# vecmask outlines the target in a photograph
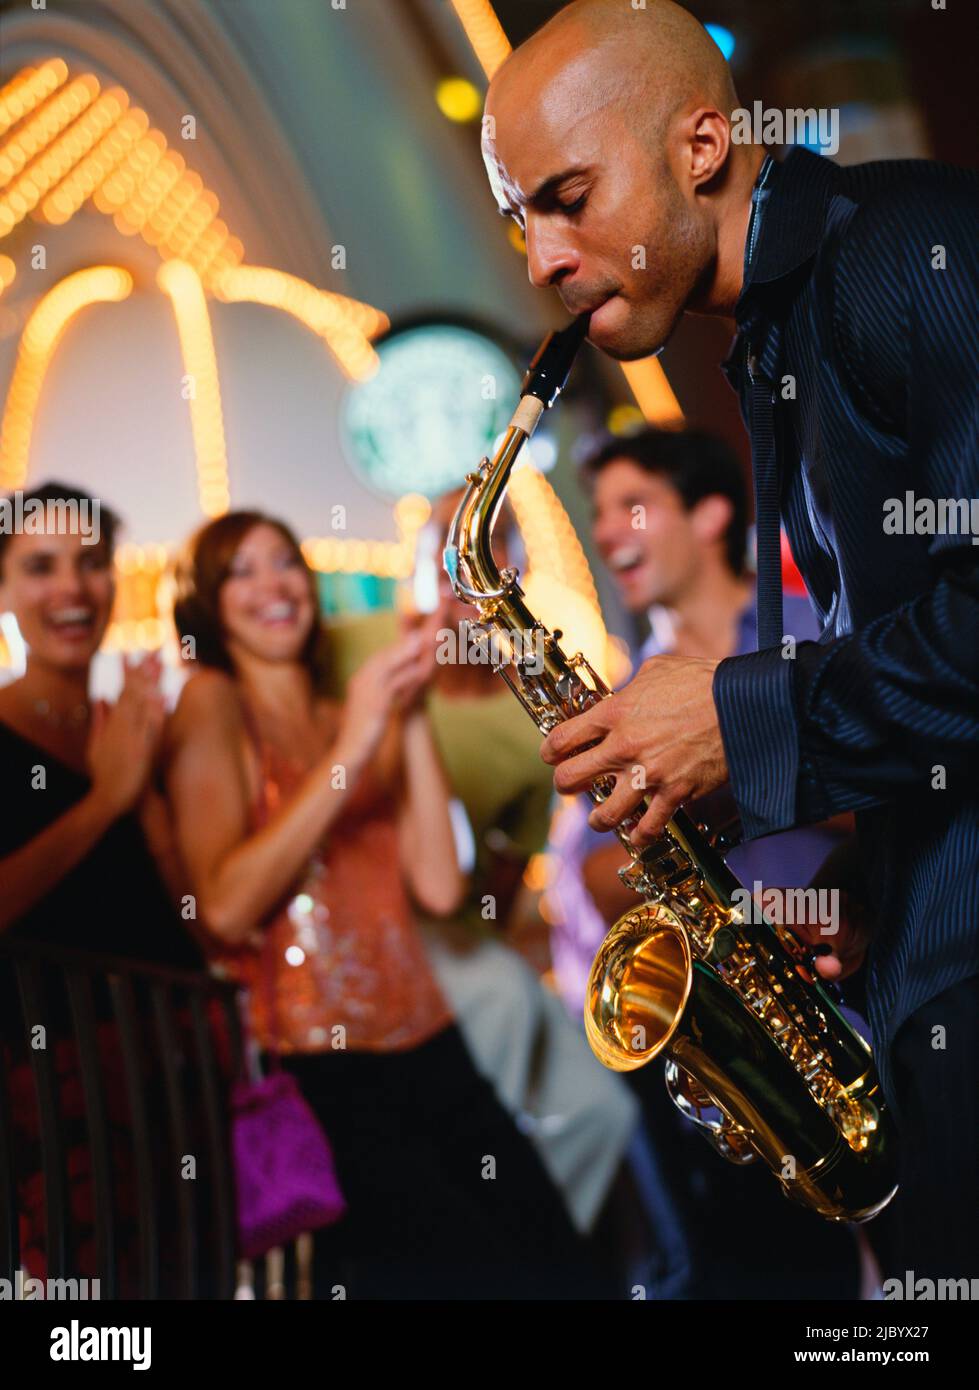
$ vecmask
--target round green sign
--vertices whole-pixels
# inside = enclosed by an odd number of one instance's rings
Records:
[[[344,446],[357,473],[373,488],[392,499],[414,491],[432,498],[463,484],[466,473],[473,470],[507,426],[517,402],[521,377],[508,355],[488,337],[464,326],[432,323],[395,331],[376,345],[381,366],[371,379],[353,385],[346,398],[343,421]]]

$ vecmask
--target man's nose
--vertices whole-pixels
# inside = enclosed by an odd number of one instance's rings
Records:
[[[85,574],[72,564],[65,564],[57,569],[54,579],[53,588],[61,599],[84,596],[87,586]]]
[[[578,256],[568,241],[562,229],[557,227],[549,228],[539,226],[535,219],[528,218],[525,235],[529,278],[534,287],[541,288],[558,285],[578,268]]]
[[[620,537],[621,527],[613,516],[599,516],[592,521],[592,540],[596,547],[610,550]]]

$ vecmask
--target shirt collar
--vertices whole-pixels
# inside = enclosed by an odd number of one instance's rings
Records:
[[[764,208],[771,191],[771,186],[775,176],[776,166],[773,156],[769,155],[764,158],[751,193],[751,209],[745,242],[743,265],[743,283],[747,281],[750,267],[759,238]]]
[[[649,634],[640,650],[640,661],[644,660],[655,654],[668,653],[672,648],[675,634],[673,622],[667,609],[660,605],[653,605],[647,612],[647,618],[650,628]]]
[[[674,624],[667,609],[655,604],[647,612],[647,619],[650,625],[650,632],[635,655],[634,669],[654,655],[669,654],[674,646]],[[737,655],[756,651],[757,646],[755,590],[753,586],[738,621]]]
[[[770,284],[790,274],[814,256],[823,237],[826,210],[839,176],[839,170],[830,160],[797,147],[782,162],[763,165],[767,198],[754,252],[745,274],[742,290],[735,311],[736,320],[741,321],[745,302],[759,286]]]

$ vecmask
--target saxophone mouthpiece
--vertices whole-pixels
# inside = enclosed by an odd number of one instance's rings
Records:
[[[550,407],[564,388],[577,352],[586,336],[590,320],[590,314],[581,314],[564,330],[557,330],[548,334],[529,366],[521,387],[521,397],[532,395],[542,402],[545,409]]]

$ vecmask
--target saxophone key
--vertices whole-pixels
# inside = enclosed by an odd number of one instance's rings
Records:
[[[825,1059],[823,1052],[817,1052],[811,1059],[804,1073],[804,1078],[807,1083],[812,1081],[821,1071]]]

